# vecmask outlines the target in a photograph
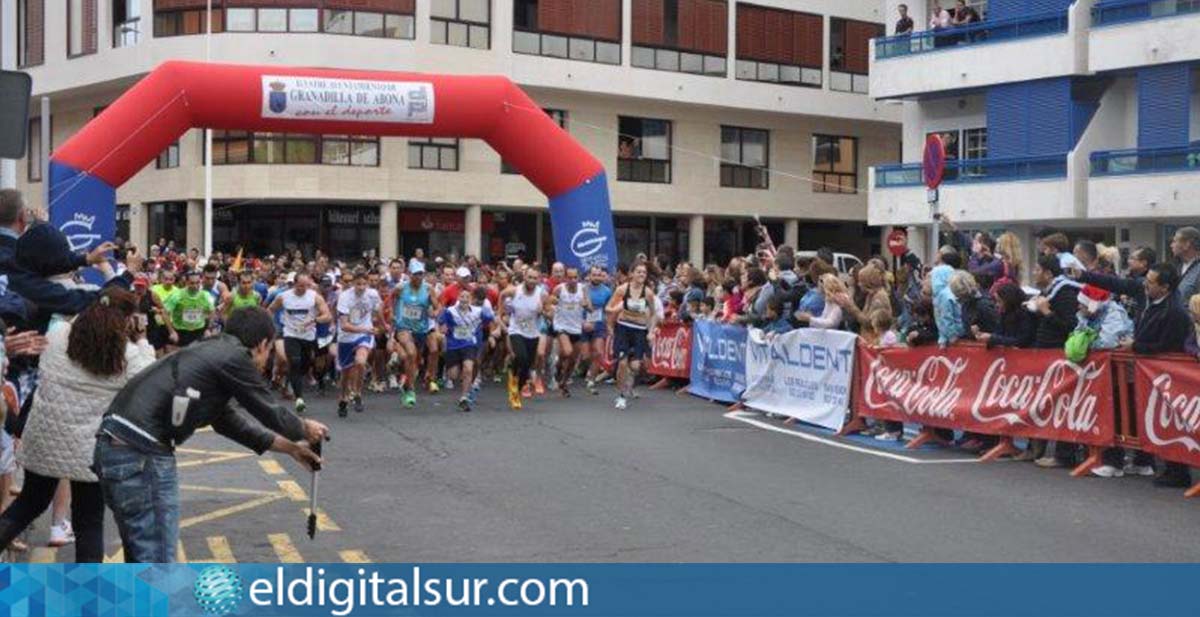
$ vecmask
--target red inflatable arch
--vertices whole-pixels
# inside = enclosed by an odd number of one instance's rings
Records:
[[[71,237],[74,248],[83,249],[112,236],[115,230],[115,189],[139,171],[189,128],[302,133],[476,138],[484,140],[549,198],[558,259],[582,267],[598,264],[610,269],[616,265],[615,242],[604,167],[508,78],[496,76],[461,76],[266,66],[227,65],[171,61],[160,65],[53,153],[50,174],[51,220]]]

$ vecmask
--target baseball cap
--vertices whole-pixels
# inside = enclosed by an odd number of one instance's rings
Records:
[[[471,272],[470,269],[464,266],[462,266],[457,269],[455,273],[458,278],[467,278],[471,276]]]
[[[422,274],[425,272],[425,268],[424,264],[418,261],[414,261],[416,262],[410,263],[409,273],[414,275],[417,274]]]

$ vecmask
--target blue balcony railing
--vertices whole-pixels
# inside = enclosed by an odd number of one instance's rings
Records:
[[[1093,24],[1097,26],[1121,24],[1163,17],[1200,13],[1200,0],[1101,0],[1092,7],[1092,14]]]
[[[1107,176],[1158,173],[1200,171],[1200,143],[1195,143],[1188,146],[1163,148],[1118,150],[1093,152],[1090,156],[1091,176]]]
[[[1066,154],[1057,155],[960,160],[947,162],[943,180],[943,184],[960,184],[990,182],[1016,181],[1066,177]],[[922,163],[904,163],[875,166],[875,186],[879,188],[923,185]]]
[[[1004,41],[1037,36],[1064,33],[1068,28],[1068,15],[1066,11],[1061,11],[1001,20],[990,20],[962,26],[917,32],[908,34],[875,38],[875,56],[877,60],[956,48],[962,46]]]

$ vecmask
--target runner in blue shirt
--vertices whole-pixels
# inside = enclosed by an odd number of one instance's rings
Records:
[[[460,411],[467,412],[471,411],[471,399],[469,394],[474,380],[474,370],[483,328],[494,320],[494,313],[489,307],[473,305],[470,295],[460,292],[457,303],[443,311],[438,321],[446,337],[445,368],[451,379],[460,381],[462,395],[458,402]],[[478,289],[476,293],[484,290]]]
[[[587,375],[586,388],[592,395],[597,395],[596,379],[603,369],[602,362],[606,350],[608,335],[604,310],[614,292],[607,284],[608,274],[601,266],[593,266],[589,271],[587,288],[592,308],[585,316],[580,349],[580,361],[590,359]]]
[[[400,357],[407,378],[402,404],[410,409],[416,405],[416,389],[421,358],[426,350],[430,319],[441,309],[429,286],[424,283],[424,266],[419,262],[415,262],[410,269],[408,284],[397,288],[393,293],[394,308],[393,313],[394,339],[393,351]]]

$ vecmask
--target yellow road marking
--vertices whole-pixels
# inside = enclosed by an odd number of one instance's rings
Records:
[[[177,467],[182,468],[187,467],[191,467],[237,460],[254,456],[254,453],[222,453],[222,454],[199,460],[193,460],[177,463]]]
[[[281,475],[285,473],[284,469],[276,460],[268,458],[258,460],[258,463],[264,472],[270,475]]]
[[[213,557],[213,562],[218,563],[237,563],[233,555],[229,542],[225,536],[209,536],[206,540]]]
[[[187,528],[198,524],[215,520],[241,512],[262,506],[273,502],[282,499],[284,495],[276,494],[270,494],[238,504],[224,508],[219,509],[208,513],[187,518],[180,522],[180,529]]]
[[[286,533],[276,533],[274,534],[269,534],[268,538],[276,554],[282,563],[303,563],[303,558]]]
[[[102,563],[124,563],[123,548],[118,548],[116,552],[111,556],[105,556]]]
[[[176,560],[179,563],[188,563],[187,554],[184,548],[184,546],[181,540],[177,541]]]
[[[341,531],[340,527],[335,523],[332,520],[322,509],[318,508],[316,514],[317,529],[321,531]],[[310,508],[303,508],[302,510],[306,518],[310,512]]]
[[[200,428],[195,431],[197,433],[208,432],[212,432],[213,430],[212,426],[211,425],[209,426],[205,426]]]
[[[293,480],[281,480],[276,482],[281,490],[290,500],[303,502],[308,500],[308,496],[298,483]]]
[[[240,495],[258,496],[279,495],[277,491],[249,489],[219,487],[215,487],[199,485],[185,485],[180,485],[180,489],[185,490]]]
[[[30,563],[55,563],[57,560],[57,548],[53,547],[37,547],[32,549],[30,559]]]
[[[373,563],[364,551],[356,550],[343,550],[338,553],[343,562],[348,563]]]

